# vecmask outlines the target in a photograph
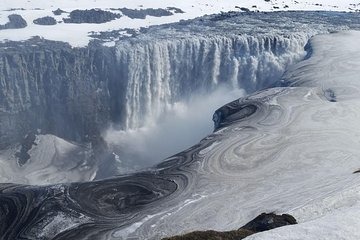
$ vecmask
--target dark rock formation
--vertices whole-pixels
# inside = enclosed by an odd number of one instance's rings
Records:
[[[267,231],[276,228],[288,225],[298,224],[297,223],[296,219],[292,216],[288,214],[277,215],[273,213],[262,213],[262,214],[258,216],[253,220],[248,223],[239,229],[245,229],[250,231],[257,232]]]
[[[145,19],[147,15],[148,16],[156,16],[154,17],[170,16],[174,14],[168,10],[162,9],[155,9],[151,8],[145,9],[134,9],[123,8],[119,9],[124,15],[132,19]]]
[[[164,240],[238,240],[243,239],[251,235],[256,233],[270,230],[276,228],[288,225],[297,224],[296,219],[292,216],[287,214],[277,215],[273,213],[263,213],[239,229],[231,231],[223,232],[211,231],[213,230],[207,231],[197,231],[189,233],[184,235],[167,238],[162,239]]]
[[[116,19],[120,18],[121,16],[120,14],[116,14],[108,11],[104,11],[99,9],[92,9],[90,10],[75,10],[70,13],[69,18],[65,18],[63,19],[65,23],[78,23],[76,24],[85,23],[97,23],[97,24],[109,22]]]
[[[197,231],[186,234],[181,236],[177,236],[168,238],[164,238],[163,240],[238,240],[243,239],[255,233],[254,232],[248,230],[240,229],[238,230],[231,231],[225,232],[219,232],[210,230],[208,231]]]
[[[15,14],[13,14],[8,16],[9,22],[3,25],[0,25],[0,30],[7,29],[14,29],[25,28],[27,25],[26,21],[23,19],[21,15]]]
[[[28,151],[33,147],[31,146],[36,145],[35,140],[36,140],[36,136],[34,132],[32,132],[26,135],[21,143],[21,147],[19,151],[17,152],[16,152],[15,156],[18,160],[18,164],[21,166],[25,164],[30,158],[30,156],[28,153]]]
[[[243,7],[235,6],[235,8],[237,8],[241,10],[242,11],[246,12],[250,12],[250,9]],[[256,6],[255,5],[255,7],[256,7]]]
[[[86,141],[89,136],[97,136],[102,129],[107,127],[110,122],[119,120],[119,116],[123,116],[121,102],[125,102],[120,89],[126,89],[119,80],[119,70],[116,65],[115,50],[93,44],[86,48],[72,48],[68,44],[37,39],[22,44],[9,42],[0,44],[0,149],[22,140],[29,131],[41,129],[44,134],[49,133],[72,141]]]
[[[57,24],[56,20],[53,17],[47,16],[46,17],[38,18],[33,21],[35,24],[42,25],[55,25]]]
[[[58,9],[53,11],[53,14],[58,16],[62,14],[62,13],[66,13],[66,11],[61,10],[63,9],[58,8]]]
[[[171,11],[173,11],[175,13],[185,13],[182,9],[174,7],[167,7],[166,10]]]

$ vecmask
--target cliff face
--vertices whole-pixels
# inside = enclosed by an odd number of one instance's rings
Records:
[[[107,47],[94,43],[85,48],[72,48],[67,44],[36,39],[19,43],[0,43],[0,148],[19,141],[28,131],[41,129],[43,133],[48,133],[70,140],[81,142],[97,139],[102,130],[113,124],[122,129],[140,128],[149,120],[155,121],[170,109],[174,103],[200,93],[207,93],[224,86],[230,89],[242,88],[249,93],[265,88],[279,80],[288,66],[302,59],[305,55],[304,46],[310,37],[318,33],[346,29],[348,26],[334,26],[333,16],[324,16],[320,22],[314,23],[318,16],[311,14],[295,16],[280,12],[279,18],[275,18],[270,14],[260,14],[256,19],[252,15],[229,13],[175,24],[143,29],[138,36],[125,38],[118,42],[115,47]],[[345,21],[340,16],[338,21]]]
[[[304,55],[303,47],[307,37],[262,36],[257,38],[229,36],[231,37],[201,37],[186,39],[150,41],[146,39],[128,40],[121,42],[115,48],[108,48],[93,44],[86,48],[73,48],[63,43],[35,40],[21,44],[15,48],[11,43],[3,44],[0,49],[0,147],[16,142],[29,131],[39,129],[43,132],[53,134],[62,138],[77,141],[91,141],[93,137],[98,137],[100,132],[110,124],[115,124],[124,129],[140,127],[149,119],[157,119],[175,102],[199,92],[209,92],[221,86],[246,89],[250,92],[270,84],[272,79],[278,79],[287,66]]]
[[[120,116],[121,111],[117,102],[122,100],[117,91],[115,98],[112,89],[121,89],[121,81],[114,82],[116,74],[114,52],[107,48],[91,46],[87,48],[72,48],[65,44],[54,42],[36,40],[12,47],[11,43],[3,44],[0,50],[0,148],[20,139],[31,129],[40,129],[44,132],[52,133],[63,138],[79,141],[86,140],[85,138],[95,135],[111,121]]]

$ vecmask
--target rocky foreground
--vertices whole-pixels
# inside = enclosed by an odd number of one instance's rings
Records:
[[[184,235],[176,236],[168,238],[164,238],[163,240],[238,240],[243,239],[253,234],[260,232],[266,231],[283,226],[297,224],[296,219],[292,216],[288,214],[277,215],[273,213],[263,213],[242,227],[237,230],[230,231],[224,232],[219,232],[210,230],[208,231],[197,231],[189,233]]]

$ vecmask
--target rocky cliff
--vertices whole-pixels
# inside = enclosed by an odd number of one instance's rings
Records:
[[[116,120],[121,114],[122,108],[117,102],[123,101],[117,92],[112,91],[112,89],[122,89],[121,81],[115,81],[118,72],[115,66],[116,59],[114,53],[111,49],[92,45],[87,48],[72,48],[66,44],[35,39],[28,42],[20,43],[7,43],[1,44],[0,51],[0,146],[3,147],[17,141],[21,138],[31,129],[40,129],[44,132],[49,132],[61,137],[78,141],[82,141],[93,135],[98,135],[101,129],[105,127],[112,120]]]

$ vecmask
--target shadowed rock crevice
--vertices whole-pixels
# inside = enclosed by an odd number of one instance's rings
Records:
[[[207,231],[197,231],[189,233],[184,235],[167,238],[162,239],[164,240],[238,240],[243,239],[253,234],[260,232],[266,231],[283,226],[297,224],[296,219],[292,216],[288,214],[277,215],[273,213],[263,213],[242,227],[237,230],[223,232],[219,232],[211,230]]]

